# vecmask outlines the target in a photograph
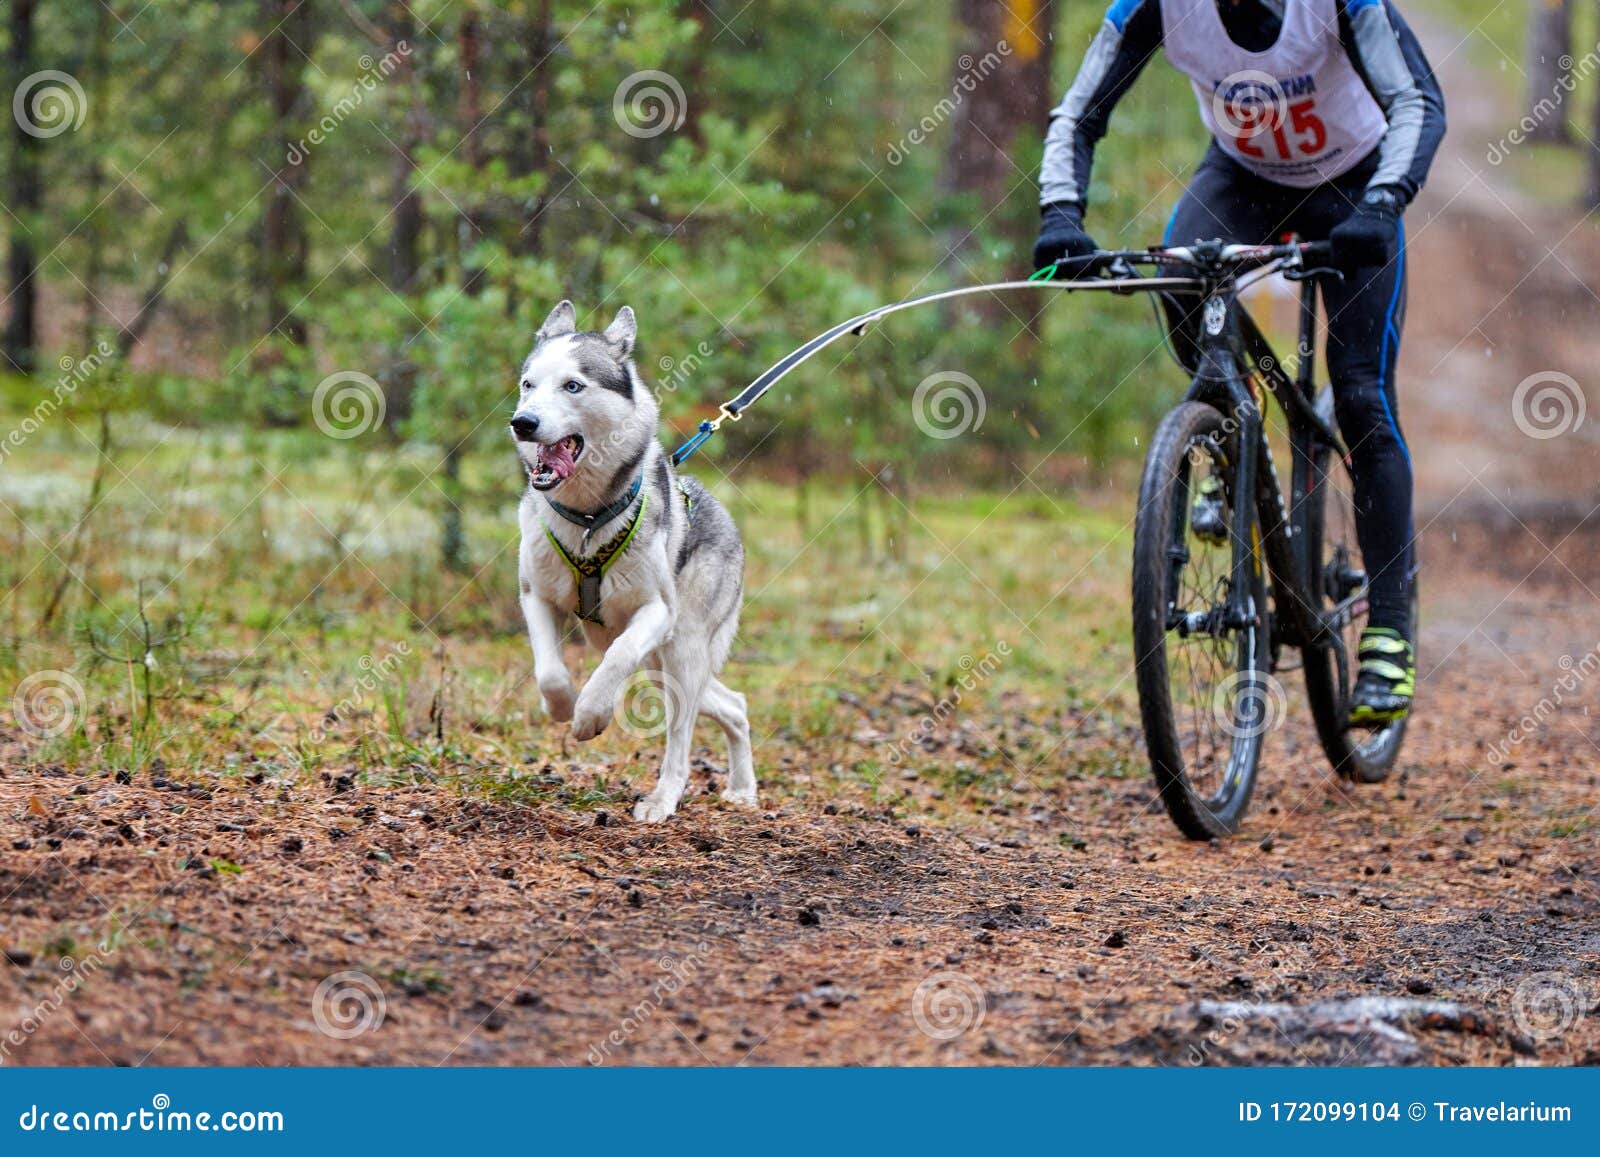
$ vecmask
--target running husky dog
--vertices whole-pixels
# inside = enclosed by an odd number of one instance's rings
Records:
[[[666,721],[665,753],[657,785],[633,809],[636,820],[656,823],[673,814],[687,785],[694,726],[699,713],[712,718],[727,735],[730,772],[723,799],[753,807],[757,799],[745,698],[717,679],[736,633],[742,596],[743,548],[730,514],[696,479],[678,476],[657,437],[658,404],[632,361],[637,322],[625,305],[605,332],[577,332],[573,305],[563,299],[544,321],[521,371],[518,403],[510,425],[530,485],[520,504],[520,601],[526,619],[543,706],[553,721],[570,721],[577,741],[592,739],[610,723],[624,684],[643,667],[660,693]],[[604,654],[581,693],[576,693],[562,654],[563,623],[567,613],[577,613],[587,640]]]

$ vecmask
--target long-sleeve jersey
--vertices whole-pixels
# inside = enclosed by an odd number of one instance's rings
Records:
[[[1041,203],[1086,202],[1095,145],[1105,135],[1110,114],[1157,50],[1165,47],[1170,60],[1193,81],[1205,120],[1224,149],[1268,179],[1303,187],[1322,182],[1358,164],[1364,156],[1352,154],[1372,137],[1378,150],[1378,165],[1368,187],[1388,186],[1408,202],[1422,186],[1445,129],[1444,99],[1419,42],[1390,0],[1114,0],[1074,82],[1050,119],[1041,174]],[[1282,46],[1285,30],[1297,36],[1304,59],[1306,46],[1319,51],[1322,72],[1354,71],[1343,100],[1345,121],[1362,125],[1338,137],[1344,122],[1328,123],[1326,112],[1300,98],[1316,77],[1294,75],[1295,60],[1286,61],[1283,78],[1264,71],[1286,51],[1293,58],[1296,46]],[[1252,66],[1221,77],[1217,56]],[[1234,112],[1235,90],[1258,102],[1253,110]],[[1259,81],[1266,81],[1267,113],[1261,111],[1262,95]],[[1333,14],[1324,31],[1317,22],[1322,11]],[[1323,148],[1331,140],[1347,148]]]

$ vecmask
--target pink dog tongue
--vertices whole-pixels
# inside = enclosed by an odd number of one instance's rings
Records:
[[[540,460],[542,465],[559,478],[563,480],[570,478],[574,470],[573,449],[570,440],[564,439],[557,443],[540,446]]]

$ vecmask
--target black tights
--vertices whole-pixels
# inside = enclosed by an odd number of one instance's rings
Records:
[[[1340,431],[1351,452],[1357,535],[1370,580],[1370,626],[1394,629],[1409,638],[1413,484],[1410,454],[1398,424],[1395,371],[1405,307],[1405,253],[1389,265],[1361,270],[1342,281],[1326,280],[1322,289],[1327,317],[1327,360]],[[1213,145],[1174,211],[1167,235],[1172,245],[1214,239],[1247,244],[1275,243],[1284,232],[1297,232],[1304,240],[1321,240],[1358,205],[1376,159],[1371,158],[1340,178],[1310,190],[1281,186],[1250,173]],[[1192,355],[1194,318],[1168,304],[1177,349],[1187,359]]]

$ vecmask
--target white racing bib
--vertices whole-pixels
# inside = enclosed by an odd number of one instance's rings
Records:
[[[1250,52],[1238,46],[1228,34],[1214,0],[1161,0],[1164,47],[1169,62],[1192,81],[1202,119],[1222,149],[1247,169],[1277,184],[1306,188],[1322,184],[1350,170],[1378,146],[1387,131],[1387,120],[1340,43],[1336,0],[1287,0],[1279,39],[1264,52]]]

